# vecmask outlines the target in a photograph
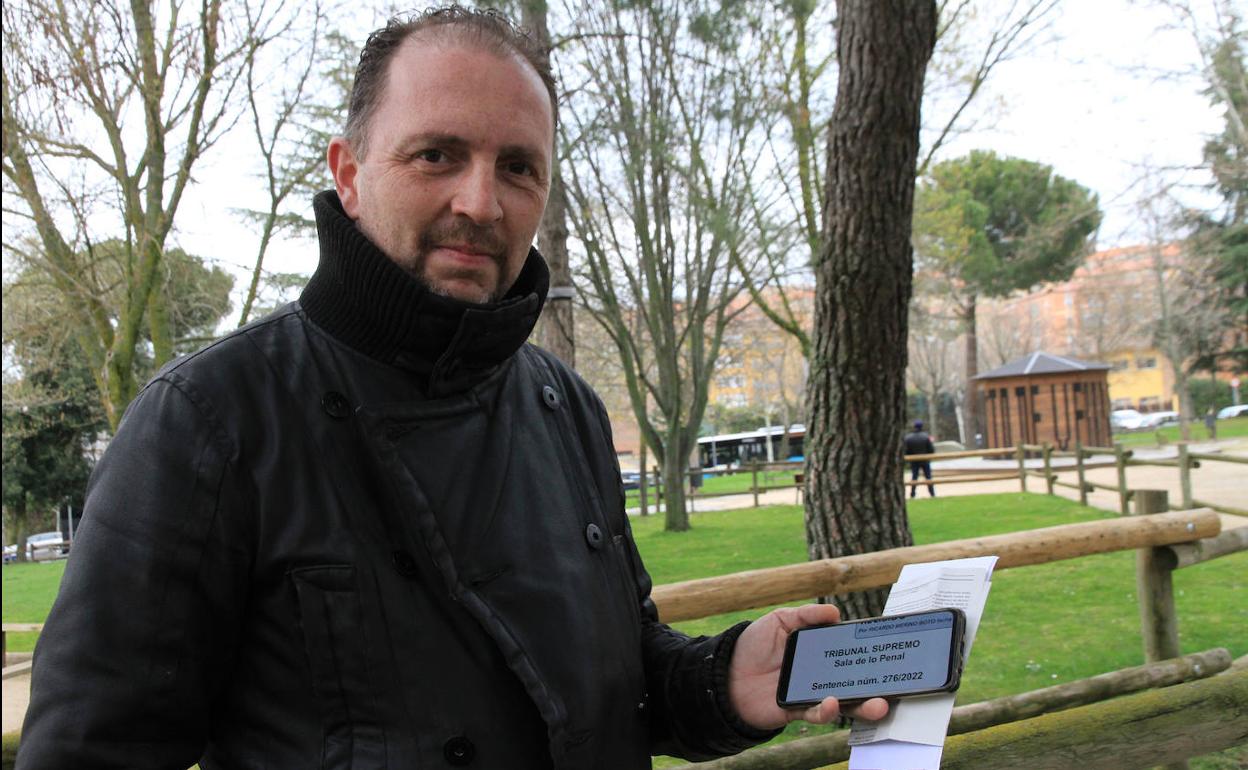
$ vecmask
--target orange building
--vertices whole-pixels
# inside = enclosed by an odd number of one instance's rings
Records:
[[[1090,255],[1068,281],[1046,285],[1036,291],[1003,299],[981,301],[978,317],[981,368],[992,368],[1035,350],[1047,350],[1062,355],[1102,361],[1109,365],[1108,386],[1112,409],[1135,408],[1144,411],[1179,409],[1173,367],[1152,341],[1160,303],[1159,282],[1173,281],[1186,256],[1177,244],[1169,244],[1159,252],[1148,246],[1109,249]]]

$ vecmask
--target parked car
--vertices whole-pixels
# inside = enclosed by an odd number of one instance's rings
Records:
[[[68,548],[65,544],[63,534],[58,531],[31,534],[27,539],[26,547],[28,561],[35,561],[42,558],[49,559],[59,558],[68,552]]]
[[[640,485],[641,473],[634,471],[622,471],[621,475],[623,483],[623,489],[626,491],[639,489]]]
[[[10,545],[5,545],[3,549],[3,563],[7,564],[8,563],[15,562],[17,558],[17,547],[15,543]]]
[[[1217,419],[1227,419],[1242,416],[1248,416],[1248,403],[1226,407],[1218,411],[1216,415]]]
[[[1143,426],[1145,415],[1134,409],[1123,409],[1113,411],[1110,416],[1111,428],[1116,431],[1121,431],[1138,430]]]
[[[1175,411],[1159,411],[1150,413],[1143,415],[1144,419],[1140,427],[1146,429],[1152,429],[1171,424],[1177,424],[1179,420],[1179,413]]]

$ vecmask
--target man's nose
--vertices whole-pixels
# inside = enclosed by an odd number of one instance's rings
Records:
[[[480,224],[495,222],[502,218],[503,212],[498,196],[498,182],[496,170],[491,163],[473,163],[466,170],[461,179],[452,201],[452,213],[464,216]]]

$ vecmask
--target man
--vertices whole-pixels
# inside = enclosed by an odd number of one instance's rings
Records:
[[[904,454],[909,455],[934,454],[935,450],[930,435],[924,431],[924,424],[922,420],[916,420],[913,425],[914,430],[904,436]],[[930,460],[910,460],[911,481],[917,481],[921,471],[925,479],[930,481],[932,477]],[[917,492],[918,484],[912,484],[910,490],[910,497],[914,498]],[[927,486],[930,496],[935,497],[935,487],[930,482]]]
[[[650,582],[631,538],[606,415],[590,388],[553,357],[525,343],[547,291],[547,268],[530,245],[546,203],[555,125],[554,81],[531,43],[495,14],[449,8],[391,24],[371,36],[362,55],[344,137],[331,141],[327,156],[337,189],[315,198],[321,263],[298,302],[167,367],[136,398],[92,480],[79,539],[35,656],[33,691],[18,758],[21,767],[301,768],[328,767],[641,768],[653,751],[697,758],[732,753],[770,737],[789,719],[827,722],[839,713],[834,699],[797,714],[776,707],[777,668],[787,631],[837,619],[835,607],[783,609],[714,637],[691,639],[657,622]],[[878,719],[888,708],[878,698],[858,708],[857,715]]]

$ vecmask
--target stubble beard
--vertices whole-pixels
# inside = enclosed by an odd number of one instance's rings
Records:
[[[506,286],[506,244],[491,226],[478,225],[470,221],[458,218],[449,222],[435,223],[420,234],[415,253],[408,256],[396,257],[393,251],[380,246],[380,241],[367,231],[362,222],[358,223],[361,229],[391,260],[433,294],[447,298],[479,304],[490,304],[500,301],[511,287],[510,282]],[[470,247],[489,256],[495,267],[496,279],[492,288],[470,297],[461,296],[451,291],[450,282],[457,279],[471,283],[480,277],[480,271],[468,269],[444,271],[437,281],[427,274],[427,260],[430,253],[441,245],[447,243]]]

